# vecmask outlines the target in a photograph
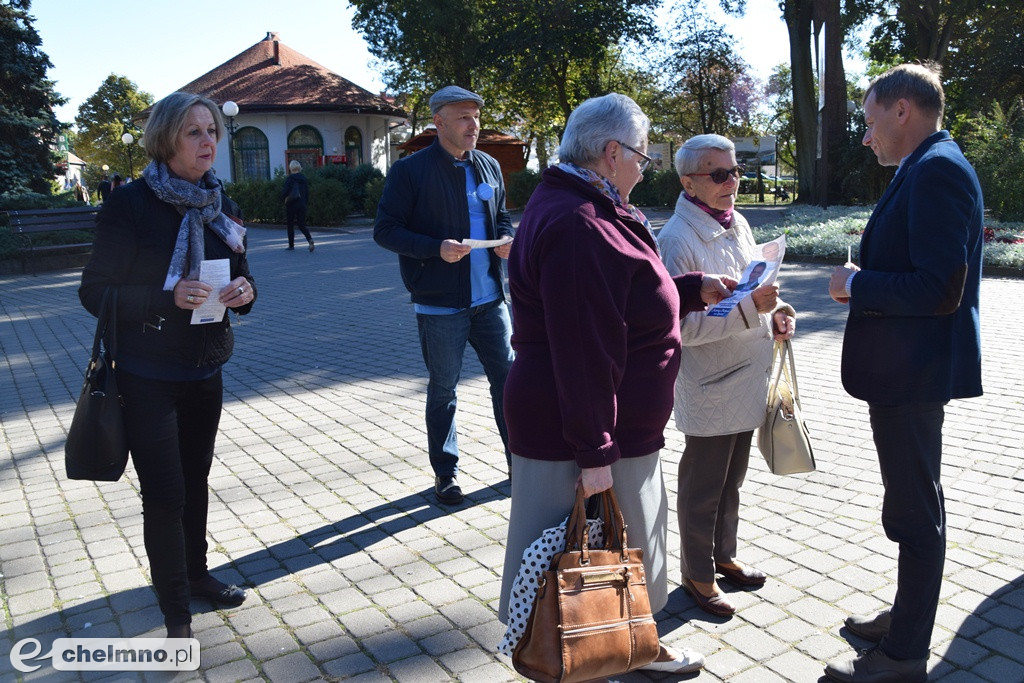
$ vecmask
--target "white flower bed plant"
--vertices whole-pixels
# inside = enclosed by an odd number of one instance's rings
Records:
[[[832,207],[825,209],[818,207],[800,205],[784,211],[781,222],[753,228],[755,238],[758,243],[766,242],[786,233],[787,253],[831,259],[846,260],[848,246],[852,248],[853,260],[857,262],[860,237],[871,214],[871,207]],[[1024,269],[1024,223],[1002,223],[987,219],[984,258],[985,265]]]

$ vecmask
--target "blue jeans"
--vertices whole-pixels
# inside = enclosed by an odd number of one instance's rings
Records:
[[[447,315],[416,314],[423,357],[429,373],[426,404],[426,425],[430,463],[436,476],[452,476],[458,473],[458,445],[455,420],[457,397],[456,391],[461,372],[464,352],[467,342],[475,349],[489,382],[494,416],[505,450],[506,462],[510,464],[507,432],[503,410],[503,396],[505,381],[514,356],[511,347],[511,323],[507,308],[503,301],[499,300]]]

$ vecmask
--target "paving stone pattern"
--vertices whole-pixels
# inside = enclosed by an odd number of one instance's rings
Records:
[[[216,576],[248,587],[250,597],[240,608],[217,610],[196,599],[194,628],[203,648],[201,669],[173,677],[182,681],[518,681],[509,659],[493,652],[504,631],[496,617],[510,490],[482,371],[472,352],[467,354],[458,413],[464,505],[452,510],[435,505],[422,425],[425,381],[413,313],[393,255],[375,246],[366,221],[344,230],[318,231],[316,252],[286,252],[284,229],[252,228],[249,258],[261,292],[256,307],[236,328],[236,353],[225,369],[225,404],[210,487],[210,562]],[[670,602],[658,620],[665,641],[696,648],[707,656],[707,669],[687,681],[818,681],[825,661],[866,645],[841,628],[846,614],[880,609],[893,597],[897,553],[879,526],[881,487],[864,405],[846,395],[839,384],[839,355],[845,311],[826,297],[827,265],[786,265],[781,280],[785,297],[800,313],[795,347],[804,407],[816,448],[818,472],[790,477],[771,476],[755,449],[743,494],[740,557],[771,575],[765,588],[730,592],[740,611],[729,621],[707,616],[680,590],[675,515],[676,469],[683,439],[670,423],[663,458],[670,499]],[[159,636],[163,631],[143,547],[141,508],[133,469],[117,483],[72,482],[63,475],[63,448],[95,323],[77,301],[79,270],[0,278],[0,571],[3,590],[0,680],[18,680],[8,655],[15,642],[31,636],[47,647],[57,637]],[[1024,448],[1024,364],[1020,360],[1024,281],[986,277],[982,287],[985,397],[952,403],[947,409],[944,468],[950,547],[929,668],[934,681],[1024,681]],[[103,676],[55,671],[48,666],[20,678],[27,681],[100,680]],[[108,680],[172,680],[168,674],[121,674]],[[635,673],[622,681],[672,680]]]

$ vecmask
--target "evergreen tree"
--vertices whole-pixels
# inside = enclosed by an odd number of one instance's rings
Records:
[[[34,18],[28,15],[30,0],[0,0],[0,194],[17,194],[29,191],[49,193],[52,179],[56,176],[54,147],[62,126],[56,119],[53,109],[67,101],[55,92],[53,82],[46,78],[47,69],[53,67],[47,55],[40,50],[41,40],[33,25]]]

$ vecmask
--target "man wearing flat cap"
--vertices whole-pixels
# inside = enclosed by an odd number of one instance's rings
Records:
[[[374,239],[381,246],[399,254],[400,271],[415,308],[422,353],[429,375],[426,403],[426,423],[430,463],[435,475],[435,492],[439,502],[450,506],[461,503],[464,496],[457,480],[459,453],[455,417],[458,385],[466,342],[475,349],[489,382],[494,415],[505,450],[506,468],[510,460],[503,409],[504,383],[513,358],[510,341],[511,326],[504,293],[501,261],[509,256],[513,231],[510,215],[505,207],[505,189],[498,161],[476,149],[483,99],[477,94],[452,84],[437,91],[429,100],[437,135],[432,145],[396,162],[388,173],[375,224]],[[470,248],[462,240],[504,240],[500,246]]]

